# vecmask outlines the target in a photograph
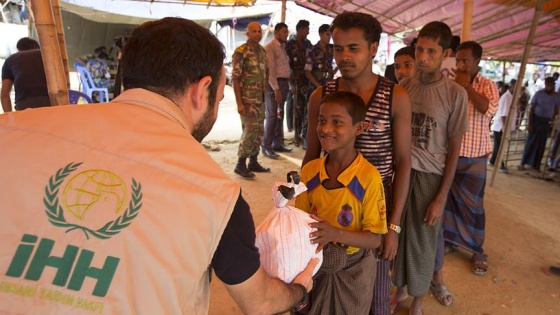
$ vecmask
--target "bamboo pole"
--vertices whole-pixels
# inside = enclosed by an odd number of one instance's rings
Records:
[[[287,0],[282,0],[281,13],[281,22],[284,23],[285,23],[286,15],[286,4]]]
[[[473,6],[473,0],[464,0],[463,13],[463,22],[461,38],[462,41],[469,41],[471,37],[472,24]]]
[[[58,41],[53,11],[51,5],[51,1],[30,1],[32,10],[34,15],[35,25],[38,34],[47,81],[47,87],[52,106],[68,104],[68,92],[66,78]]]
[[[32,11],[30,2],[26,2],[25,4],[28,15],[28,37],[33,38],[32,33],[33,35],[34,27],[34,22],[33,11]],[[35,32],[36,34],[36,30],[35,28]]]
[[[510,135],[510,125],[517,108],[520,93],[523,82],[527,61],[530,54],[531,48],[537,27],[542,11],[543,4],[545,0],[537,0],[536,3],[534,15],[525,47],[519,71],[516,85],[513,96],[513,101],[509,110],[503,129],[502,138],[497,157],[494,166],[489,185],[493,187],[496,175],[500,167],[505,146],[509,139]]]
[[[65,41],[65,37],[61,15],[59,0],[51,0],[55,23],[57,34],[59,50],[60,51],[62,64],[64,68],[65,78],[66,76],[67,89],[70,89],[69,67],[68,62],[68,58]]]

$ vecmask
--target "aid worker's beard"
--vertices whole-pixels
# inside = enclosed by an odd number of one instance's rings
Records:
[[[217,110],[218,106],[213,107],[209,105],[206,111],[200,121],[194,126],[192,131],[192,135],[198,142],[202,142],[202,141],[208,134],[211,130],[217,118],[217,115],[214,115],[214,110]]]

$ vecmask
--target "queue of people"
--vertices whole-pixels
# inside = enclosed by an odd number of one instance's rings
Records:
[[[0,245],[0,269],[7,270],[5,280],[13,287],[34,285],[86,297],[110,313],[163,313],[204,314],[208,312],[210,277],[215,273],[244,313],[349,314],[391,314],[412,296],[409,314],[423,314],[424,302],[430,290],[442,306],[451,306],[455,299],[443,277],[443,256],[461,249],[471,253],[471,273],[486,276],[489,267],[484,245],[486,231],[484,201],[487,160],[492,148],[489,132],[490,119],[497,113],[501,122],[509,99],[500,99],[497,86],[477,71],[484,49],[474,41],[461,42],[453,52],[453,35],[449,26],[439,20],[425,24],[414,44],[395,53],[394,73],[397,83],[372,71],[383,27],[370,13],[345,12],[336,16],[331,25],[319,27],[320,41],[314,46],[307,40],[309,21],[298,21],[295,39],[288,40],[289,29],[283,22],[275,26],[273,42],[261,47],[262,27],[257,21],[247,25],[247,41],[234,51],[232,81],[243,130],[234,172],[247,180],[271,169],[258,163],[259,152],[273,160],[294,150],[284,144],[283,122],[285,101],[295,114],[288,114],[288,127],[294,130],[294,143],[305,148],[301,178],[308,190],[297,198],[296,205],[315,220],[309,241],[323,251],[324,262],[312,276],[318,260],[310,260],[307,267],[289,284],[268,276],[260,264],[252,215],[239,185],[225,174],[200,143],[213,127],[225,87],[224,48],[215,36],[189,19],[169,18],[144,23],[133,31],[122,56],[124,92],[107,106],[55,107],[0,115],[0,143],[12,153],[0,156],[3,165],[12,165],[0,179],[6,198],[0,198]],[[546,123],[559,112],[560,96],[551,88],[555,82],[546,78],[545,87],[531,98],[528,146],[541,146]],[[61,303],[20,295],[0,294],[0,313],[53,313],[67,306]],[[456,53],[451,79],[442,70],[442,63]],[[521,164],[534,164],[540,149],[525,153]],[[174,54],[160,54],[151,47],[175,47]],[[97,63],[103,57],[100,51],[85,64]]]

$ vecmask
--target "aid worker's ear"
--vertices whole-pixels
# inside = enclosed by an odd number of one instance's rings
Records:
[[[213,79],[209,76],[206,76],[202,78],[197,82],[192,85],[193,91],[191,95],[192,105],[193,103],[193,109],[198,110],[206,111],[206,107],[208,106],[209,87]]]

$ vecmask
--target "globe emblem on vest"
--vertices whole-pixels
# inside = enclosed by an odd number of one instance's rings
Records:
[[[78,174],[69,180],[62,193],[61,203],[65,211],[80,220],[85,220],[88,213],[95,213],[96,216],[103,214],[113,216],[121,212],[125,205],[125,201],[127,194],[126,186],[123,180],[115,174],[105,170],[88,170]]]

